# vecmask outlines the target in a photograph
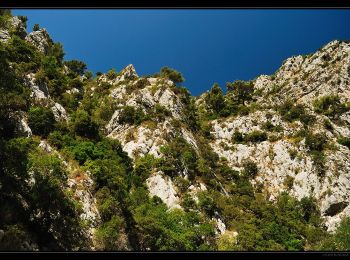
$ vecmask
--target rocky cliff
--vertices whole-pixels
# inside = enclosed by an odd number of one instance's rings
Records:
[[[131,63],[119,72],[112,70],[94,77],[78,72],[78,62],[64,62],[55,44],[44,28],[27,34],[24,23],[17,17],[11,17],[0,31],[1,44],[10,54],[20,42],[34,56],[25,62],[28,67],[17,67],[22,72],[15,75],[23,88],[28,105],[13,108],[12,102],[4,111],[5,123],[15,120],[14,134],[2,137],[4,145],[20,135],[35,141],[46,156],[57,157],[68,176],[59,186],[66,196],[77,204],[77,217],[85,231],[82,236],[89,244],[72,248],[59,244],[60,233],[53,223],[47,231],[60,249],[169,250],[165,241],[169,241],[174,250],[192,250],[194,245],[204,249],[231,249],[244,250],[261,249],[288,250],[313,249],[319,241],[297,229],[303,226],[320,234],[334,234],[342,220],[350,216],[350,80],[350,43],[336,40],[329,43],[313,54],[288,58],[273,75],[262,75],[251,81],[230,83],[226,94],[217,86],[195,98],[172,76],[178,72],[159,73],[149,76],[139,76]],[[258,207],[264,205],[277,215],[289,202],[283,202],[285,194],[301,203],[300,223],[288,228],[297,232],[286,242],[274,236],[269,240],[262,237],[271,235],[272,227],[255,239],[271,243],[251,245],[247,238],[249,229],[256,233],[270,224],[264,222],[268,214]],[[24,250],[48,249],[51,245],[40,246],[41,240],[32,235],[34,242],[27,242]],[[30,160],[42,152],[36,151],[27,158],[30,169],[41,162]],[[276,216],[271,216],[270,221],[282,228],[291,224],[281,216],[278,224],[273,222]],[[36,205],[22,191],[17,191],[22,196],[21,202]],[[5,236],[6,225],[0,223],[0,242]],[[39,179],[32,174],[27,183],[37,183]],[[184,243],[182,235],[193,240],[191,245]],[[26,232],[32,234],[31,224],[24,224]],[[319,215],[320,221],[310,220],[312,214]],[[315,202],[315,206],[305,203],[305,197]],[[13,60],[9,55],[10,64],[19,64],[21,60]],[[27,185],[26,192],[36,185]],[[38,214],[46,215],[44,207]],[[38,117],[46,113],[48,117]]]

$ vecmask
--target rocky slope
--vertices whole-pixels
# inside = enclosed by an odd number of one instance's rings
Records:
[[[350,44],[345,42],[333,41],[323,47],[315,53],[307,56],[298,56],[287,59],[276,73],[272,76],[260,76],[254,82],[254,89],[263,91],[256,103],[263,108],[246,116],[232,117],[211,122],[214,140],[211,144],[214,150],[221,156],[226,157],[230,165],[238,170],[242,165],[242,161],[250,159],[257,163],[260,171],[258,176],[254,179],[254,183],[262,183],[272,201],[280,192],[285,190],[299,199],[306,196],[312,196],[317,198],[321,211],[329,231],[334,231],[341,218],[349,214],[350,165],[348,148],[336,142],[339,137],[350,137],[349,126],[350,112],[343,113],[336,122],[326,116],[315,113],[313,105],[318,98],[329,95],[339,95],[343,103],[349,102],[350,98],[349,92]],[[293,99],[296,104],[306,105],[308,113],[315,116],[316,123],[307,130],[314,133],[325,133],[329,141],[334,143],[334,149],[326,150],[325,176],[318,177],[316,168],[304,140],[296,142],[291,137],[303,128],[301,121],[289,122],[283,121],[280,114],[272,107],[283,103],[287,99]],[[235,131],[245,134],[257,130],[264,131],[264,125],[268,120],[274,126],[279,126],[282,130],[278,135],[278,140],[271,141],[267,140],[257,144],[238,144],[232,143],[232,136]],[[325,129],[324,120],[331,120],[332,129]],[[288,178],[294,180],[292,185],[287,188],[284,181]],[[275,133],[268,133],[269,137]]]
[[[329,231],[334,231],[339,223],[341,218],[350,214],[349,196],[350,180],[349,170],[350,166],[350,149],[336,142],[337,138],[350,135],[349,123],[350,117],[350,112],[343,113],[336,122],[332,122],[332,130],[325,129],[323,123],[327,116],[318,114],[314,111],[313,102],[323,96],[335,94],[339,95],[343,104],[350,101],[349,71],[350,57],[350,44],[345,42],[333,41],[312,55],[292,57],[286,60],[278,71],[272,76],[261,76],[254,80],[254,89],[260,92],[255,103],[261,107],[257,111],[244,116],[231,116],[211,121],[213,139],[210,144],[214,151],[221,157],[225,157],[229,165],[236,170],[241,170],[244,161],[249,159],[256,163],[259,169],[259,173],[251,183],[256,184],[261,183],[270,200],[274,200],[282,191],[287,191],[292,195],[300,199],[306,196],[311,196],[316,198]],[[120,110],[116,110],[106,127],[109,137],[120,140],[124,149],[130,157],[141,156],[151,154],[157,157],[161,156],[159,150],[161,146],[167,143],[167,136],[172,135],[176,130],[190,144],[197,150],[195,134],[183,127],[175,128],[171,123],[171,119],[178,119],[182,117],[184,106],[171,88],[173,84],[171,81],[164,82],[156,78],[147,78],[144,88],[127,93],[127,89],[141,81],[131,64],[129,65],[115,81],[107,81],[114,86],[111,91],[111,97],[117,100],[121,107],[126,105],[145,110],[160,104],[170,111],[169,116],[163,122],[152,125],[147,124],[138,126],[117,123]],[[274,107],[283,103],[288,99],[293,99],[295,103],[305,105],[308,113],[315,116],[316,123],[307,130],[313,133],[325,133],[329,141],[334,143],[334,148],[326,151],[325,176],[319,177],[311,155],[304,139],[297,142],[291,137],[303,129],[303,124],[299,121],[289,122],[283,119]],[[268,137],[275,136],[277,140],[268,140],[255,144],[237,144],[231,141],[233,135],[236,130],[244,135],[253,131],[265,131],[264,125],[268,122],[283,129],[278,133],[268,133]],[[160,175],[155,175],[149,179],[151,194],[159,195],[171,208],[174,204],[176,193],[171,184],[161,179]],[[134,78],[127,84],[123,84],[123,80],[130,76]],[[287,187],[286,183],[287,179],[293,180],[293,184]],[[105,81],[107,77],[101,76],[99,81]],[[200,103],[203,97],[199,97],[196,104]]]

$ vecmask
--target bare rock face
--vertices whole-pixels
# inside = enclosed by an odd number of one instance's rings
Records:
[[[88,236],[94,243],[94,239],[96,228],[100,221],[100,216],[97,208],[96,199],[92,193],[93,187],[93,183],[92,177],[90,172],[72,171],[73,174],[69,177],[67,182],[69,190],[73,191],[75,199],[81,203],[82,207],[81,219],[85,220],[88,224]]]
[[[0,42],[6,42],[10,39],[10,35],[8,31],[9,30],[5,30],[1,29],[0,32]]]
[[[170,209],[173,208],[181,208],[181,206],[177,203],[179,203],[179,199],[176,192],[172,182],[171,179],[160,172],[158,172],[150,176],[146,181],[146,183],[149,189],[151,197],[152,196],[157,196],[162,199],[162,200]]]
[[[17,136],[21,136],[28,137],[32,136],[32,131],[28,124],[27,119],[26,113],[22,111],[18,111],[16,112],[11,114],[10,117],[11,118],[16,122],[15,125],[15,132]]]
[[[345,101],[350,99],[350,88],[349,90],[350,80],[349,68],[350,60],[350,42],[342,42],[335,40],[326,45],[313,54],[305,56],[295,56],[287,59],[273,76],[259,76],[255,82],[255,88],[262,90],[266,94],[271,94],[266,96],[262,96],[259,101],[264,104],[280,104],[288,98],[294,98],[298,100],[297,102],[305,105],[311,108],[313,100],[321,96],[333,94],[337,94],[342,97]]]
[[[41,53],[46,54],[50,45],[51,43],[52,45],[52,40],[47,32],[45,28],[44,28],[37,31],[34,31],[29,34],[25,37],[25,40],[35,46]]]
[[[184,127],[173,126],[173,119],[179,120],[183,118],[185,105],[182,102],[180,98],[171,87],[173,84],[171,81],[159,78],[139,78],[131,80],[127,83],[121,83],[112,88],[110,96],[120,108],[115,111],[109,122],[106,126],[106,130],[109,137],[120,140],[125,151],[133,158],[147,154],[151,154],[156,157],[160,157],[160,147],[168,143],[167,139],[175,136],[175,132],[180,134],[188,143],[197,148],[195,139],[192,133]],[[143,122],[139,125],[131,125],[119,122],[121,112],[124,106],[131,106],[137,109],[142,109],[146,115],[149,110],[159,106],[164,107],[169,113],[162,122]],[[142,79],[144,82],[143,88],[134,88]],[[122,71],[129,71],[131,75],[134,70],[130,65]]]
[[[68,119],[66,111],[62,105],[58,103],[55,103],[51,108],[51,109],[53,112],[54,116],[57,122],[58,121],[67,121]]]
[[[46,99],[49,98],[49,92],[46,83],[38,82],[36,81],[34,72],[30,74],[26,75],[25,79],[25,83],[31,90],[31,97],[38,100],[42,99]]]
[[[114,79],[109,79],[107,75],[105,74],[101,75],[98,80],[99,83],[106,82],[112,85],[116,85],[123,81],[137,79],[138,77],[138,76],[134,67],[132,64],[130,64],[121,71],[118,74]]]

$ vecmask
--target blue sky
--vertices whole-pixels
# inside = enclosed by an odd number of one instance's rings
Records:
[[[205,10],[59,10],[24,10],[18,9],[13,11],[13,15],[26,15],[28,19],[28,32],[32,31],[33,25],[37,23],[47,29],[54,41],[58,41],[63,44],[67,59],[77,59],[86,62],[89,70],[105,72],[114,67],[118,71],[132,62],[139,75],[151,74],[159,71],[162,66],[169,66],[183,73],[186,80],[183,85],[187,87],[193,95],[198,95],[211,88],[212,84],[217,81],[224,90],[226,82],[239,79],[246,80],[253,79],[262,74],[271,74],[275,72],[285,59],[293,55],[307,54],[315,51],[333,39],[350,40],[350,10]]]

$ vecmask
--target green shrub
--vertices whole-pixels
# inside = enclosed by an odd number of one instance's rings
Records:
[[[198,157],[195,151],[191,145],[187,143],[187,141],[181,137],[174,137],[166,146],[162,146],[160,150],[163,155],[160,165],[159,169],[169,176],[173,177],[180,174],[180,173],[187,172],[189,179],[192,180],[195,176],[196,171],[197,167],[197,161]]]
[[[257,143],[259,142],[266,141],[267,139],[267,134],[264,132],[254,130],[254,131],[251,132],[245,135],[244,140],[247,142]]]
[[[125,226],[124,219],[118,216],[113,216],[110,220],[105,222],[97,229],[96,234],[96,239],[98,243],[103,245],[103,250],[121,250],[125,249],[122,243],[118,242],[118,241],[121,236],[121,230],[126,227]]]
[[[89,113],[84,110],[80,109],[79,109],[73,114],[72,118],[71,125],[73,132],[74,132],[81,136],[85,137],[94,138],[98,137],[98,125],[94,122],[93,122]]]
[[[350,218],[348,217],[344,217],[340,223],[340,224],[335,233],[328,238],[324,241],[321,247],[321,250],[330,251],[349,251],[350,249]]]
[[[330,131],[332,131],[334,129],[332,123],[331,124],[330,120],[326,119],[324,119],[323,124],[326,129]]]
[[[297,157],[298,153],[297,150],[293,149],[289,149],[288,151],[291,158],[293,160]]]
[[[251,81],[247,82],[239,80],[236,81],[231,83],[231,82],[226,83],[227,90],[233,94],[236,101],[241,104],[244,105],[245,103],[245,101],[249,101],[253,99],[252,98],[254,91],[254,83]]]
[[[289,189],[291,189],[293,187],[294,181],[294,177],[287,175],[284,181],[284,185]]]
[[[320,133],[314,134],[310,133],[306,135],[305,143],[306,145],[310,150],[311,151],[323,151],[323,150],[326,146],[327,142],[327,138],[324,133]]]
[[[225,107],[225,102],[224,97],[222,91],[220,87],[216,82],[212,87],[211,89],[205,97],[205,101],[209,109],[212,109],[215,114],[217,115],[221,113],[221,112]]]
[[[141,186],[145,184],[145,180],[150,176],[152,169],[156,168],[157,160],[153,155],[147,154],[145,156],[137,158],[134,165],[134,169],[132,173],[132,181],[135,186]]]
[[[64,65],[65,65],[70,69],[71,73],[71,77],[73,78],[79,75],[82,76],[87,68],[86,64],[84,62],[76,60],[72,60],[68,61],[64,61]]]
[[[272,121],[265,121],[267,122],[263,125],[263,129],[264,129],[271,132],[283,132],[283,127],[279,125],[275,125],[270,122]]]
[[[316,122],[316,117],[313,115],[306,114],[304,110],[304,113],[300,114],[299,119],[304,125],[305,126],[311,125]]]
[[[75,159],[82,165],[86,161],[89,159],[92,159],[94,156],[94,152],[95,146],[93,142],[88,141],[84,141],[79,143],[73,147],[72,152],[74,156]]]
[[[149,83],[147,79],[148,78],[142,78],[138,80],[135,85],[136,88],[141,89],[145,88]]]
[[[114,68],[113,68],[107,72],[106,75],[109,80],[111,80],[115,79],[118,75],[118,74]]]
[[[39,24],[34,24],[33,29],[33,31],[39,31],[40,29],[40,28]]]
[[[125,106],[119,116],[119,123],[124,123],[133,124],[135,120],[135,108],[130,106]]]
[[[171,68],[167,67],[162,67],[160,71],[160,76],[166,78],[167,78],[174,82],[175,84],[184,82],[185,79],[184,78],[181,73]]]
[[[232,136],[232,142],[237,143],[242,143],[244,142],[244,138],[242,133],[237,131],[235,131]]]
[[[328,95],[320,98],[314,101],[314,108],[315,112],[329,116],[334,118],[345,112],[349,110],[350,109],[346,107],[346,105],[341,103],[340,101],[340,97],[336,95]]]
[[[164,121],[166,117],[168,117],[172,115],[170,111],[163,106],[157,103],[154,108],[154,112],[151,116],[156,118],[159,121]]]
[[[217,209],[216,204],[210,193],[206,192],[200,192],[198,195],[198,205],[207,215],[211,217],[214,216],[215,212]]]
[[[0,28],[7,28],[9,27],[9,23],[11,18],[12,17],[11,12],[10,10],[2,9],[1,8],[0,12],[3,12],[0,15]]]
[[[249,115],[250,111],[250,108],[244,105],[239,105],[238,108],[238,114],[241,116],[245,116]]]
[[[283,119],[289,122],[292,122],[296,120],[300,120],[304,125],[308,125],[314,122],[315,118],[311,115],[306,114],[305,108],[300,104],[295,105],[295,104],[292,100],[288,99],[278,108],[279,113],[281,114],[282,118]]]
[[[28,43],[24,40],[17,36],[12,36],[11,39],[6,47],[7,54],[10,61],[18,63],[18,64],[23,63],[27,63],[34,62],[36,65],[36,69],[40,63],[40,56],[36,50],[35,47]]]
[[[45,137],[52,131],[54,130],[55,122],[55,118],[53,113],[51,109],[43,107],[31,107],[29,111],[28,112],[28,124],[34,134],[41,135]]]
[[[139,124],[145,120],[147,119],[145,114],[142,109],[143,108],[139,108],[135,110],[135,108],[131,106],[125,106],[121,112],[118,120],[121,124],[125,123],[133,125],[134,124]]]
[[[325,156],[323,152],[321,151],[317,151],[315,150],[311,152],[311,154],[315,168],[317,172],[318,176],[323,177],[325,174]]]
[[[342,145],[348,147],[350,150],[350,138],[348,137],[341,137],[337,139],[337,142]]]
[[[256,163],[250,160],[248,160],[243,163],[243,175],[250,178],[254,178],[257,174],[258,172],[258,168]]]
[[[181,193],[186,193],[184,192],[188,191],[188,189],[190,185],[190,184],[189,180],[186,179],[182,177],[179,176],[175,177],[175,178],[174,182],[179,189]]]
[[[58,64],[56,58],[53,56],[46,56],[44,57],[43,57],[41,62],[41,66],[45,74],[49,79],[53,79],[57,78],[59,73],[58,68]]]
[[[62,44],[58,42],[51,44],[48,50],[46,55],[55,57],[56,60],[59,67],[61,67],[63,62],[63,60],[65,53],[64,53]]]
[[[271,134],[270,136],[269,134],[268,140],[271,142],[275,142],[281,139],[281,137],[279,135],[275,134]]]
[[[182,198],[181,206],[185,209],[183,210],[188,211],[195,208],[196,208],[196,203],[194,199],[188,194],[186,193],[183,199]]]

